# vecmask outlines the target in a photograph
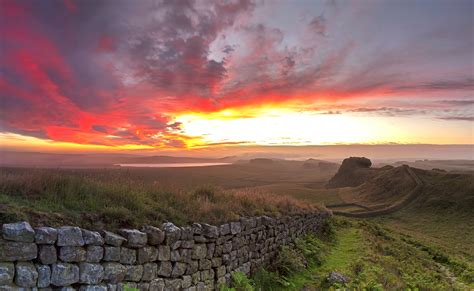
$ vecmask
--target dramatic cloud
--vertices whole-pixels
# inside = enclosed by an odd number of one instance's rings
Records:
[[[421,2],[416,5],[386,1],[367,3],[312,2],[241,0],[206,1],[194,0],[145,0],[141,1],[113,0],[86,1],[68,0],[60,1],[0,0],[0,131],[58,141],[112,146],[131,145],[145,145],[153,147],[189,147],[201,136],[189,136],[177,117],[184,114],[211,114],[233,110],[241,114],[218,115],[228,119],[256,115],[245,110],[270,107],[300,110],[324,104],[326,114],[364,114],[382,116],[421,116],[450,122],[472,120],[473,66],[473,34],[472,1],[460,0],[450,3],[443,1]],[[402,107],[390,105],[395,100],[422,100],[418,105]],[[437,103],[435,112],[430,101]]]

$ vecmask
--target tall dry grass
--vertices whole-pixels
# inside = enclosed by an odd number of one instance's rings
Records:
[[[113,175],[107,175],[106,169],[99,175],[91,175],[84,171],[39,169],[0,169],[0,222],[4,223],[21,219],[26,219],[38,225],[58,225],[69,223],[93,228],[134,227],[145,224],[159,224],[165,221],[171,221],[177,224],[185,224],[197,221],[201,222],[216,223],[237,219],[241,216],[249,216],[264,215],[279,216],[313,209],[309,205],[291,198],[251,189],[226,190],[208,185],[199,187],[193,190],[185,190],[178,187],[165,187],[156,182],[150,182]]]

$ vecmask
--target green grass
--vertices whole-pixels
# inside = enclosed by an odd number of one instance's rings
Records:
[[[326,235],[315,238],[310,236],[302,240],[294,246],[292,252],[285,248],[280,251],[279,257],[287,260],[282,264],[290,266],[295,265],[293,271],[281,267],[281,260],[271,271],[263,270],[255,275],[250,282],[253,290],[327,290],[331,289],[368,290],[460,290],[472,288],[474,283],[472,279],[473,269],[466,265],[455,265],[456,261],[450,261],[449,255],[429,248],[413,238],[409,239],[403,234],[388,229],[377,223],[366,221],[359,221],[344,219],[336,219],[333,225],[335,231],[332,240],[323,239]],[[350,282],[346,284],[331,284],[325,279],[332,270],[349,277]],[[307,267],[303,270],[298,267],[300,261],[307,261]],[[453,272],[454,268],[458,268],[464,272]]]

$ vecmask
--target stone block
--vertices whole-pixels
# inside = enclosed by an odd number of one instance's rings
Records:
[[[162,245],[158,247],[158,260],[161,261],[169,261],[171,258],[171,251],[169,246],[165,245]]]
[[[93,263],[98,263],[103,259],[104,255],[104,249],[102,246],[96,245],[88,245],[86,248],[86,262]]]
[[[35,242],[38,244],[54,244],[56,243],[58,234],[56,229],[55,228],[47,227],[37,227],[39,228],[35,228]]]
[[[117,234],[107,231],[103,231],[102,233],[104,238],[105,244],[113,246],[120,247],[126,240],[125,238]]]
[[[103,263],[104,271],[104,281],[114,284],[116,284],[123,281],[127,273],[127,268],[123,265],[119,263],[113,262]]]
[[[79,287],[79,291],[110,291],[107,285],[82,285]]]
[[[156,276],[158,268],[158,264],[156,263],[147,263],[143,265],[143,274],[142,281],[149,281],[153,280]]]
[[[219,228],[219,232],[221,236],[223,236],[227,235],[231,233],[230,228],[230,224],[226,223],[224,224],[222,224]]]
[[[175,262],[177,263],[174,263],[171,275],[171,277],[176,278],[181,276],[185,274],[187,266],[185,263],[179,262]]]
[[[158,270],[157,274],[160,276],[165,277],[170,277],[172,270],[173,267],[171,262],[167,261],[164,261],[159,263]]]
[[[202,235],[209,238],[217,238],[219,235],[219,229],[215,226],[207,224],[201,224],[202,228]]]
[[[64,246],[59,248],[59,259],[64,262],[82,262],[86,260],[86,251],[83,247],[71,246]]]
[[[115,261],[120,261],[120,259],[121,247],[113,247],[105,246],[104,249],[104,256],[103,260],[106,261],[112,261],[117,262]]]
[[[90,245],[101,246],[103,245],[105,241],[104,239],[99,232],[82,229],[82,233],[85,245]]]
[[[57,251],[55,246],[53,245],[40,245],[39,248],[38,258],[41,263],[46,265],[56,263],[57,261]]]
[[[75,283],[79,282],[79,268],[77,265],[68,263],[57,263],[52,265],[51,284],[59,287],[62,286],[68,286]]]
[[[51,270],[50,266],[46,265],[41,265],[37,264],[36,267],[38,274],[38,276],[37,287],[41,288],[45,288],[50,286],[51,282]]]
[[[81,229],[78,227],[68,226],[64,226],[57,229],[58,233],[57,245],[60,246],[83,246],[84,244],[84,240],[83,238]]]
[[[13,263],[7,262],[0,262],[0,285],[8,285],[13,283],[14,276],[15,272],[15,267]]]
[[[163,278],[154,278],[150,283],[150,291],[164,291],[165,289],[165,282]]]
[[[147,234],[138,230],[134,229],[120,229],[118,233],[127,239],[126,246],[130,248],[139,248],[145,246],[147,243]]]
[[[147,238],[148,244],[153,245],[159,245],[164,242],[165,238],[165,233],[160,229],[156,227],[148,225],[146,225],[142,227],[141,231],[147,234]]]
[[[138,264],[143,264],[149,262],[156,261],[158,257],[158,248],[153,246],[144,246],[146,247],[140,248],[137,251],[137,256]]]
[[[120,253],[120,263],[124,264],[131,265],[135,263],[137,259],[137,251],[134,249],[133,249],[122,247]]]
[[[36,244],[34,243],[18,242],[2,240],[0,238],[0,261],[28,261],[37,258],[38,249]]]
[[[4,224],[2,226],[2,235],[5,240],[13,241],[18,242],[34,242],[35,238],[35,233],[33,229],[29,223],[25,221],[20,222]]]
[[[101,282],[104,277],[104,268],[101,264],[87,263],[80,263],[79,266],[80,273],[80,277],[79,281],[80,283],[89,284],[97,284]]]
[[[126,281],[139,282],[142,278],[144,269],[143,265],[127,265],[126,268],[127,268],[127,272],[125,278]]]
[[[192,259],[202,259],[206,257],[207,253],[207,249],[206,244],[195,244],[193,248]]]
[[[230,225],[231,234],[233,234],[233,235],[241,233],[241,223],[239,222],[231,222]]]

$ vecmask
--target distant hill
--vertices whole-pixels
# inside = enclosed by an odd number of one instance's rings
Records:
[[[327,185],[327,188],[352,187],[358,186],[365,182],[371,177],[375,175],[375,170],[370,168],[372,164],[370,160],[364,157],[351,157],[343,160],[343,161],[338,171],[334,177],[330,179]]]
[[[474,175],[467,173],[452,173],[436,170],[427,170],[412,168],[405,165],[396,167],[386,166],[379,168],[371,168],[368,159],[362,158],[350,158],[344,160],[338,172],[328,183],[328,188],[341,188],[339,194],[347,202],[338,206],[356,205],[361,209],[351,209],[356,213],[362,213],[381,210],[388,209],[398,210],[409,205],[411,209],[417,209],[441,211],[471,211],[474,215]]]

